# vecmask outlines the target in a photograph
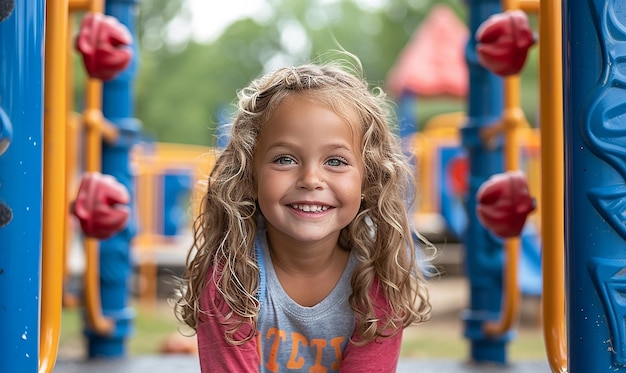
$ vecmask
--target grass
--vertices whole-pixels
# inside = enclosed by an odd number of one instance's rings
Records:
[[[407,358],[426,359],[447,359],[463,361],[469,358],[470,342],[462,336],[461,321],[450,320],[443,325],[431,326],[424,325],[411,327],[406,331],[400,356]],[[507,356],[511,361],[540,360],[545,360],[546,356],[541,329],[537,327],[533,330],[518,330],[514,338],[507,344]],[[443,323],[438,321],[434,322]]]
[[[150,309],[143,307],[138,307],[138,315],[135,321],[136,334],[136,338],[132,338],[129,342],[129,346],[131,354],[152,354],[158,352],[161,344],[168,337],[178,331],[178,323],[174,316],[173,311],[165,304],[154,309]]]
[[[133,323],[133,333],[129,339],[127,345],[128,353],[132,356],[136,355],[153,354],[159,353],[161,347],[165,340],[173,334],[178,333],[178,324],[170,307],[165,301],[160,301],[152,307],[133,302],[133,307],[136,313]],[[84,325],[82,308],[67,308],[63,310],[59,349],[59,356],[73,358],[84,357],[85,343],[83,332]]]

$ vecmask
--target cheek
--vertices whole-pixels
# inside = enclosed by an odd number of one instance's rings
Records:
[[[352,203],[356,203],[360,205],[362,189],[363,182],[362,178],[356,175],[349,180],[347,180],[340,186],[339,190],[341,190],[342,195],[343,199]]]
[[[274,176],[265,175],[262,173],[259,174],[256,182],[255,183],[255,189],[260,206],[269,202],[276,202],[280,195],[280,179]]]

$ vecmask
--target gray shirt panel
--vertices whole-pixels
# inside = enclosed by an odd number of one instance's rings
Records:
[[[355,256],[351,254],[347,265],[337,284],[328,296],[315,306],[309,307],[301,306],[289,297],[279,282],[271,260],[265,230],[260,230],[258,234],[265,263],[266,291],[258,322],[262,361],[261,372],[300,372],[317,371],[315,367],[324,366],[331,372],[338,372],[344,350],[355,329],[355,315],[348,303],[348,299],[352,292],[350,281],[356,262]]]

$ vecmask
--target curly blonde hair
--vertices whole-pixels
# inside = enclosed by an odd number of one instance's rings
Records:
[[[250,323],[256,329],[260,306],[257,298],[260,276],[254,248],[257,220],[261,213],[255,200],[255,185],[253,179],[253,156],[257,139],[269,117],[287,97],[297,94],[305,94],[333,111],[361,133],[361,153],[365,168],[363,187],[364,200],[356,218],[340,233],[340,246],[355,252],[358,262],[351,279],[352,292],[349,303],[356,316],[359,343],[368,343],[376,338],[392,335],[403,327],[429,319],[431,310],[424,275],[418,270],[416,250],[407,208],[412,197],[413,170],[393,130],[391,103],[380,88],[371,90],[363,77],[358,58],[357,65],[337,61],[321,64],[308,64],[297,67],[282,68],[253,81],[249,86],[238,92],[238,112],[232,124],[230,142],[220,154],[209,177],[207,190],[202,200],[199,213],[194,223],[194,243],[187,260],[186,270],[181,280],[180,295],[175,304],[178,318],[195,330],[201,313],[199,299],[208,281],[213,281],[232,312],[226,316],[234,322],[225,337],[232,343],[243,343],[233,340],[233,335],[243,323]],[[389,302],[389,315],[384,321],[376,317],[374,304],[370,292],[376,278],[379,290]]]

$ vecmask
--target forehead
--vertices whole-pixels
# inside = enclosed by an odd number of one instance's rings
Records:
[[[310,91],[294,93],[285,97],[275,106],[275,110],[267,118],[264,128],[279,118],[286,119],[290,119],[295,122],[309,121],[314,129],[316,123],[320,124],[322,120],[327,120],[331,117],[342,122],[343,126],[347,128],[353,141],[359,142],[362,136],[363,130],[359,115],[355,104],[346,97],[329,90],[308,90]]]

